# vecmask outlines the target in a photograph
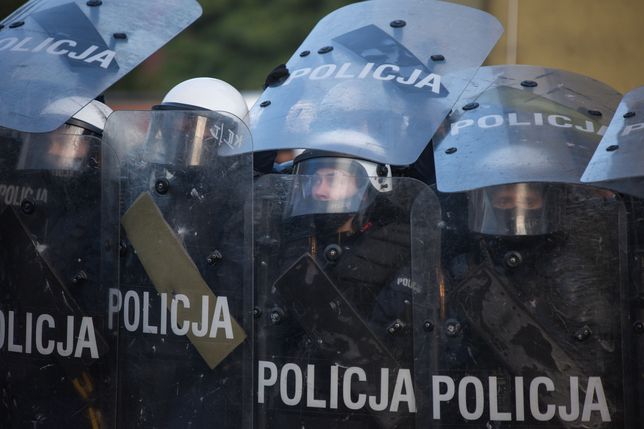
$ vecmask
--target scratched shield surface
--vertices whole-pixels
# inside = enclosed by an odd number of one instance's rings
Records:
[[[641,337],[634,330],[634,320],[641,320],[641,308],[636,285],[631,285],[625,272],[627,248],[626,211],[623,201],[607,197],[610,193],[587,186],[561,184],[547,184],[551,191],[557,191],[557,212],[547,213],[548,229],[532,235],[502,235],[480,228],[492,224],[491,219],[496,213],[498,225],[502,224],[502,211],[519,213],[508,204],[486,212],[489,216],[485,223],[468,221],[468,215],[482,207],[476,196],[479,190],[460,194],[440,194],[444,217],[439,281],[431,285],[426,295],[432,329],[418,346],[424,349],[431,369],[422,386],[431,402],[422,408],[424,427],[443,428],[580,428],[613,429],[639,426],[641,421],[641,379],[640,375]],[[507,186],[487,188],[491,195],[507,195]],[[424,261],[418,261],[419,276],[434,269]],[[526,223],[537,212],[545,213],[534,207],[524,211]],[[538,193],[533,191],[525,201],[538,199]]]
[[[478,10],[450,3],[413,0],[394,3],[383,1],[361,2],[344,7],[328,15],[319,22],[286,64],[286,69],[276,69],[267,80],[268,86],[251,110],[250,126],[254,136],[256,150],[311,148],[339,152],[370,160],[406,166],[416,160],[477,69],[482,63],[502,33],[502,27],[494,17]]]
[[[46,132],[57,128],[75,113],[177,35],[201,14],[201,8],[195,0],[167,0],[151,2],[143,0],[108,1],[64,0],[31,0],[0,23],[0,71],[5,81],[0,90],[0,126],[30,132]],[[55,112],[47,112],[46,107],[71,94],[78,96],[77,102]]]
[[[114,171],[107,171],[106,165],[113,165],[114,153],[97,138],[77,132],[70,126],[52,133],[31,134],[0,128],[0,238],[3,244],[0,261],[0,388],[5,399],[0,402],[0,427],[112,427],[116,419],[113,404],[116,399],[116,346],[105,316],[107,289],[101,280],[110,248],[117,243],[104,227],[117,213],[116,197],[102,192],[102,177],[117,177]]]
[[[315,180],[314,175],[270,175],[261,176],[255,183],[254,206],[255,292],[254,371],[254,428],[306,427],[363,428],[427,427],[418,422],[422,407],[430,406],[432,398],[422,397],[428,392],[423,387],[430,368],[431,350],[425,348],[431,317],[425,295],[436,282],[436,269],[423,272],[412,268],[418,261],[437,267],[440,248],[440,211],[437,198],[426,184],[407,178],[392,178],[388,190],[362,206],[355,215],[322,213],[308,189]],[[344,220],[354,217],[357,229],[340,233],[325,226],[339,217]]]
[[[118,399],[117,403],[118,423],[127,427],[186,426],[205,427],[215,421],[222,428],[248,427],[251,416],[244,411],[251,383],[246,365],[250,363],[250,349],[248,345],[252,272],[250,220],[246,199],[252,194],[252,155],[229,155],[234,148],[253,145],[250,133],[241,120],[226,112],[158,110],[154,111],[116,112],[108,119],[104,140],[115,146],[120,170],[121,209],[119,213],[122,229],[118,279],[109,291],[108,314],[111,329],[118,333],[119,352]]]

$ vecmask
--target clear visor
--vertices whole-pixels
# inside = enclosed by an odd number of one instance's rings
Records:
[[[491,235],[512,236],[542,235],[558,231],[561,225],[561,212],[563,193],[560,186],[547,184],[520,183],[520,184],[503,185],[479,189],[468,192],[468,220],[470,231]]]
[[[234,118],[212,112],[162,111],[153,111],[147,136],[145,160],[153,163],[192,166],[204,166],[221,154],[243,144],[244,136],[239,134],[238,125]]]
[[[51,133],[21,133],[21,147],[16,166],[17,170],[42,170],[65,171],[77,171],[85,167],[90,153],[90,149],[93,139],[83,128],[73,125],[66,124]]]
[[[318,158],[301,161],[295,167],[295,179],[291,201],[286,213],[287,217],[311,214],[348,214],[357,213],[363,204],[369,183],[369,179],[365,170],[359,162],[351,159],[337,158]]]

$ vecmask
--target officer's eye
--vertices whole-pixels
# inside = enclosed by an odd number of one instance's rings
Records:
[[[513,208],[514,206],[514,199],[511,197],[498,197],[494,199],[494,205],[496,208],[505,209]]]

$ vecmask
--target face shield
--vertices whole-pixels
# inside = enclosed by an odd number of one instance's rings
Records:
[[[349,215],[357,213],[364,205],[368,203],[370,182],[368,173],[363,164],[370,164],[363,161],[345,158],[312,158],[298,162],[295,167],[295,179],[291,201],[287,210],[287,217],[292,217],[313,214],[344,214]]]
[[[238,118],[224,113],[206,111],[166,110],[158,110],[152,112],[145,148],[145,159],[151,163],[181,165],[189,167],[195,167],[207,165],[217,157],[233,151],[245,143],[245,136],[239,133]]]
[[[65,124],[53,132],[47,133],[23,133],[20,152],[17,162],[16,169],[21,170],[49,170],[60,175],[72,175],[86,166],[90,155],[91,144],[96,135],[76,125]]]
[[[468,192],[468,223],[471,231],[489,235],[510,236],[525,236],[549,234],[560,230],[561,224],[561,207],[563,207],[563,189],[559,186],[550,184],[528,183],[504,185],[483,188]]]

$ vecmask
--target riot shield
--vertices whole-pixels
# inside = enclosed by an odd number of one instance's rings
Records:
[[[574,73],[532,66],[493,66],[480,69],[457,103],[457,107],[450,115],[434,138],[434,149],[438,190],[445,192],[458,192],[508,183],[529,182],[546,182],[579,183],[582,173],[605,131],[621,96],[605,84]]]
[[[582,177],[582,181],[596,183],[601,182],[601,186],[606,187],[641,198],[644,197],[644,185],[642,178],[644,171],[641,166],[643,152],[640,144],[644,137],[644,123],[642,117],[644,113],[644,86],[627,93],[622,100],[605,134],[595,152]]]
[[[227,156],[233,148],[252,145],[250,134],[242,121],[224,112],[163,111],[116,112],[108,120],[104,138],[116,147],[121,167],[121,216],[122,234],[118,286],[110,290],[109,321],[119,335],[118,423],[128,427],[206,427],[215,423],[222,428],[249,427],[250,417],[244,409],[250,399],[250,354],[248,317],[252,322],[250,217],[245,203],[252,190],[252,161],[250,155]]]
[[[315,177],[302,175],[266,175],[256,182],[254,200],[254,232],[255,244],[254,427],[363,428],[424,427],[416,425],[419,404],[428,404],[429,400],[420,396],[420,376],[427,373],[428,367],[420,337],[427,334],[429,317],[426,308],[416,303],[435,279],[435,271],[421,273],[417,278],[412,275],[412,262],[422,260],[436,268],[437,262],[431,262],[440,252],[439,209],[436,197],[425,184],[409,178],[392,178],[390,190],[371,199],[364,197],[365,204],[355,215],[342,218],[351,224],[350,228],[329,229],[328,221],[335,222],[333,215],[307,214],[295,210],[303,191]]]
[[[560,185],[561,222],[547,232],[531,235],[492,235],[458,222],[456,214],[475,210],[476,194],[442,196],[446,222],[442,254],[442,281],[433,287],[427,303],[432,309],[434,330],[425,347],[431,352],[431,377],[424,383],[432,400],[426,420],[431,427],[446,428],[486,427],[491,428],[621,428],[641,426],[634,394],[635,375],[629,343],[632,328],[627,309],[632,296],[627,293],[625,265],[621,259],[625,251],[625,210],[621,201],[606,197],[605,191],[583,186]],[[422,274],[433,267],[419,265]]]
[[[115,246],[109,216],[115,216],[116,199],[102,191],[102,179],[117,176],[109,170],[114,153],[93,136],[60,132],[31,134],[0,128],[0,235],[2,243],[0,302],[0,376],[0,427],[57,427],[104,428],[114,425],[116,353],[114,337],[108,329],[105,314],[107,291],[105,284],[106,254]]]
[[[46,132],[56,129],[83,107],[169,41],[198,17],[202,11],[195,0],[165,0],[150,2],[146,0],[94,1],[78,0],[31,0],[0,23],[0,74],[6,78],[0,90],[0,126],[30,132]],[[71,95],[75,96],[71,103],[55,103]]]
[[[407,1],[403,4],[377,0],[357,3],[341,8],[322,19],[287,63],[285,69],[276,69],[267,80],[268,87],[250,111],[250,125],[255,137],[255,149],[259,151],[300,148],[332,151],[394,165],[406,165],[414,163],[477,69],[491,50],[502,32],[499,22],[491,16],[479,10],[445,2]]]

